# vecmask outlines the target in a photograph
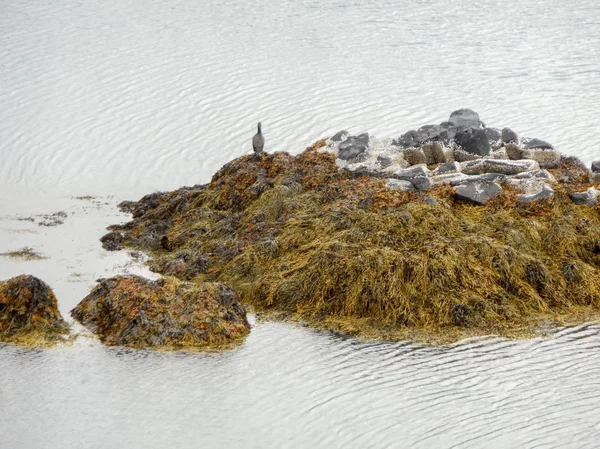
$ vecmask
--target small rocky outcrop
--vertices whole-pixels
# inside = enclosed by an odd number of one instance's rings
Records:
[[[600,165],[600,161],[589,171],[576,157],[563,155],[550,143],[538,138],[521,137],[513,130],[507,127],[500,129],[486,126],[475,111],[468,109],[461,109],[451,113],[448,120],[438,125],[425,125],[415,130],[411,130],[394,139],[379,139],[363,134],[359,136],[348,136],[346,130],[335,135],[335,139],[329,139],[322,150],[335,154],[337,165],[355,177],[369,176],[386,179],[387,185],[397,190],[408,191],[413,189],[424,191],[446,185],[454,187],[475,183],[495,182],[502,188],[509,186],[517,191],[516,200],[527,204],[534,201],[553,198],[557,183],[578,184],[584,177],[591,182],[600,182]],[[560,176],[556,177],[547,170],[560,171]],[[536,183],[524,182],[535,178]]]
[[[137,348],[217,348],[226,347],[243,340],[250,330],[244,307],[239,302],[236,292],[226,284],[218,283],[205,283],[197,284],[181,281],[172,277],[152,281],[138,276],[126,275],[102,280],[71,312],[72,316],[99,336],[104,343],[111,345],[119,345]]]
[[[69,332],[69,327],[59,312],[56,298],[52,290],[45,282],[31,275],[23,275],[0,282],[0,341],[13,342],[26,345],[41,346],[56,342]]]

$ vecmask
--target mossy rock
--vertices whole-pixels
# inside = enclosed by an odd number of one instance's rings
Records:
[[[11,342],[27,346],[46,346],[55,343],[63,338],[69,331],[69,327],[59,312],[56,298],[51,288],[41,280],[31,275],[23,275],[0,282],[0,341]]]
[[[123,245],[152,251],[151,269],[196,282],[226,282],[239,293],[241,301],[263,311],[299,318],[319,327],[340,329],[370,337],[399,338],[414,335],[450,335],[449,340],[470,335],[494,333],[510,335],[534,328],[539,321],[562,323],[572,314],[589,317],[600,311],[600,209],[574,207],[568,194],[589,187],[582,176],[569,176],[569,182],[555,186],[555,198],[522,204],[510,188],[481,208],[454,202],[453,189],[448,186],[428,190],[425,194],[392,190],[381,180],[371,177],[352,178],[337,168],[333,154],[317,151],[318,144],[295,156],[284,153],[241,157],[225,165],[207,185],[154,194],[130,206],[136,213],[132,222],[110,228],[121,234]],[[564,166],[551,171],[557,179],[573,167]]]
[[[136,275],[124,275],[102,280],[71,312],[72,316],[99,336],[102,342],[109,345],[121,345],[135,348],[190,349],[213,349],[226,348],[242,341],[250,330],[244,307],[238,302],[237,295],[231,287],[220,283],[207,283],[197,284],[181,281],[173,277],[152,281]]]

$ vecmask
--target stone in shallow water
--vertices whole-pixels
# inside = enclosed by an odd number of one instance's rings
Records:
[[[451,114],[448,121],[454,124],[459,127],[470,128],[480,128],[482,123],[481,122],[478,114],[474,111],[465,107],[464,109],[460,109],[453,112]]]
[[[104,343],[140,348],[147,347],[216,347],[241,341],[250,331],[245,309],[239,302],[236,292],[226,284],[218,283],[192,283],[180,281],[173,277],[153,281],[132,275],[125,275],[100,280],[98,286],[71,311],[73,317],[96,333]]]
[[[502,191],[501,186],[494,182],[484,181],[480,182],[468,182],[465,184],[460,186],[456,189],[455,196],[456,199],[474,204],[483,206],[489,200],[499,195]]]
[[[595,188],[591,187],[585,192],[578,192],[571,194],[571,199],[574,203],[578,205],[597,206],[598,204],[598,192]]]
[[[591,171],[594,173],[600,173],[600,161],[593,161],[591,165]]]
[[[56,340],[62,335],[68,333],[69,328],[59,311],[56,298],[51,288],[40,279],[30,275],[22,275],[0,282],[0,341],[13,341],[20,342],[18,338],[37,333],[49,342]]]
[[[335,134],[330,140],[334,142],[340,142],[346,139],[346,138],[349,134],[349,132],[345,130],[342,130]]]
[[[339,149],[337,157],[342,160],[348,161],[357,159],[362,156],[367,152],[368,147],[370,138],[368,133],[364,133],[357,136],[350,136],[339,145]]]
[[[461,163],[461,172],[470,175],[474,175],[486,173],[498,173],[508,175],[513,175],[525,172],[539,169],[539,165],[536,161],[530,160],[520,160],[516,161],[491,159],[478,159],[480,160],[468,161]]]
[[[517,133],[511,129],[507,127],[505,127],[504,129],[503,127],[501,134],[501,138],[502,142],[507,143],[518,143],[519,139]]]
[[[480,156],[486,156],[490,154],[491,147],[484,129],[468,129],[457,132],[455,139],[455,143],[461,147],[466,152]]]
[[[520,202],[527,204],[535,201],[545,199],[551,199],[554,195],[554,191],[551,187],[544,183],[536,183],[531,185],[527,188],[529,192],[522,194],[515,195]]]
[[[391,144],[397,146],[404,148],[416,147],[420,145],[417,132],[416,130],[411,130],[402,135],[398,139],[394,139]]]
[[[413,184],[409,181],[396,179],[392,178],[388,178],[387,180],[386,178],[386,185],[390,188],[396,190],[405,191],[409,191],[414,190],[414,188]]]

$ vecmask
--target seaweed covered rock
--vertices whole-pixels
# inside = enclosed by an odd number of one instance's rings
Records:
[[[0,282],[0,341],[6,341],[35,346],[50,344],[59,340],[69,332],[69,327],[62,317],[57,306],[57,301],[50,287],[40,279],[30,275],[23,275]]]
[[[242,341],[249,331],[250,326],[246,318],[246,311],[238,301],[237,295],[231,287],[220,283],[203,283],[199,285],[180,281],[173,277],[152,281],[135,275],[125,275],[102,280],[71,312],[72,316],[97,334],[104,343],[139,348],[149,347],[158,348],[222,348]]]
[[[277,152],[258,159],[247,155],[230,162],[215,174],[208,185],[162,193],[139,201],[131,210],[145,210],[131,222],[118,227],[124,246],[152,250],[151,269],[196,282],[226,282],[238,292],[241,302],[280,316],[298,317],[317,326],[381,338],[407,338],[422,333],[432,336],[447,335],[449,340],[479,333],[508,335],[550,318],[559,319],[577,311],[600,312],[600,215],[598,208],[575,206],[569,195],[589,189],[588,172],[574,161],[562,160],[560,167],[543,171],[536,162],[502,163],[512,175],[485,172],[498,165],[489,161],[474,164],[477,174],[461,174],[462,164],[413,168],[405,172],[394,167],[386,178],[353,176],[337,164],[336,155],[323,149],[327,141],[321,141],[296,156]],[[455,186],[486,182],[491,194],[477,206],[457,199]],[[413,188],[424,176],[436,182],[424,192]],[[517,195],[541,193],[536,200],[521,201]],[[554,179],[552,196],[543,186]],[[164,243],[156,247],[147,244],[158,240]],[[144,205],[149,201],[155,201],[151,208]]]

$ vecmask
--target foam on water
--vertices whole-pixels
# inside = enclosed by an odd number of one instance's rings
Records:
[[[424,124],[445,121],[451,111],[465,106],[477,110],[485,124],[510,126],[522,135],[539,137],[588,162],[600,158],[600,45],[600,11],[593,0],[575,2],[524,0],[466,2],[428,1],[267,0],[262,2],[139,1],[3,0],[0,13],[0,252],[31,246],[49,259],[21,263],[0,257],[0,279],[26,272],[40,276],[54,288],[64,315],[91,289],[96,278],[123,272],[150,273],[125,253],[106,253],[97,242],[107,225],[127,219],[114,208],[121,199],[135,199],[147,192],[206,182],[224,162],[252,151],[250,142],[257,122],[262,121],[267,151],[300,151],[314,141],[343,129],[379,136],[377,151],[386,155],[389,139]],[[39,351],[0,345],[0,448],[291,447],[412,447],[527,447],[596,448],[600,429],[597,405],[600,398],[600,336],[596,324],[557,331],[551,339],[514,342],[491,338],[466,341],[439,349],[400,343],[361,343],[285,324],[257,324],[241,348],[220,354],[157,353],[107,348],[85,334],[71,346]],[[65,223],[56,227],[38,226],[38,215],[66,211]],[[95,199],[73,199],[80,194],[96,195]]]

